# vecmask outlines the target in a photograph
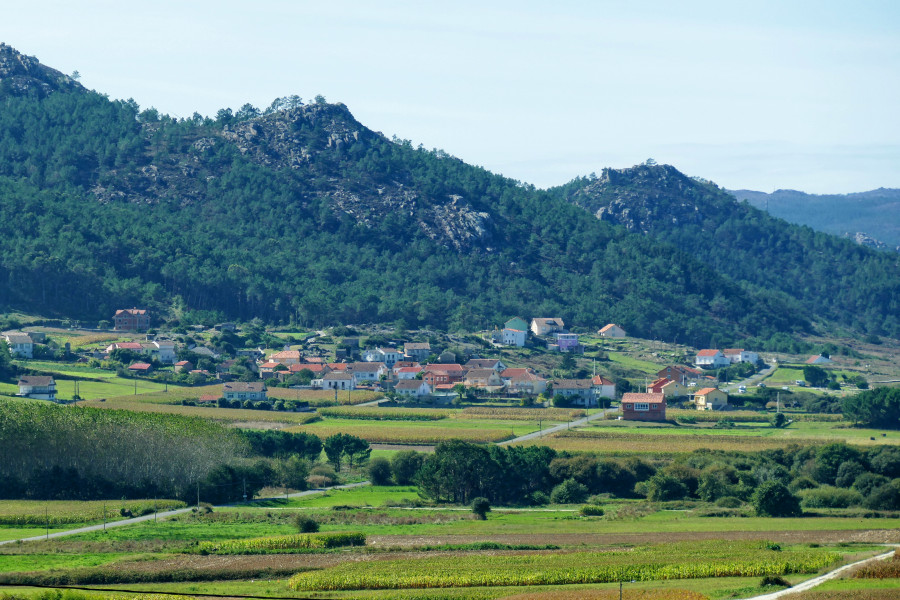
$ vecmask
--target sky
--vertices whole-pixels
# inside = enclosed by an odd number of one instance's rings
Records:
[[[30,0],[3,7],[0,40],[66,74],[79,71],[81,84],[114,98],[129,99],[173,116],[214,115],[221,108],[239,109],[246,102],[265,109],[275,98],[295,94],[306,100],[322,94],[329,102],[341,102],[368,128],[449,153],[471,163],[539,187],[558,186],[574,178],[653,159],[731,189],[795,189],[812,193],[847,193],[900,185],[900,1],[870,1],[609,1],[456,0],[452,2],[305,0],[208,1]]]

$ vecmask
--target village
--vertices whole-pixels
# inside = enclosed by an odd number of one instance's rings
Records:
[[[451,407],[463,400],[502,400],[530,407],[608,408],[618,401],[622,421],[665,421],[667,407],[692,408],[701,411],[726,411],[731,408],[729,392],[747,393],[746,385],[727,385],[720,373],[738,365],[740,374],[751,377],[766,366],[757,352],[743,349],[701,349],[678,363],[663,365],[651,380],[646,374],[643,381],[597,373],[596,358],[589,373],[573,367],[586,356],[585,338],[612,342],[628,339],[624,328],[609,323],[591,335],[569,331],[562,318],[533,318],[530,323],[517,316],[475,339],[480,345],[455,352],[441,342],[409,341],[392,345],[387,337],[376,335],[365,338],[386,343],[362,345],[360,335],[345,335],[338,341],[324,331],[311,334],[300,343],[266,348],[237,348],[227,342],[217,349],[176,334],[162,334],[151,329],[151,314],[145,309],[119,309],[112,319],[112,333],[132,336],[129,341],[115,341],[102,348],[73,352],[67,346],[56,352],[67,360],[117,368],[122,376],[191,385],[222,384],[219,392],[199,394],[191,403],[226,408],[252,408],[264,410],[308,410],[304,403],[279,401],[267,394],[272,387],[333,392],[336,404],[342,395],[358,389],[379,393],[383,402]],[[47,355],[45,332],[14,331],[3,334],[13,358],[28,359]],[[53,374],[19,376],[17,396],[54,401],[79,400],[59,396]],[[212,328],[222,338],[237,343],[239,327],[229,322]],[[533,358],[505,358],[502,351],[528,350]],[[559,368],[547,368],[547,356],[559,355]],[[831,363],[828,357],[814,356],[806,361],[811,364]],[[798,379],[792,385],[805,386],[806,382]],[[334,343],[332,352],[322,340]]]

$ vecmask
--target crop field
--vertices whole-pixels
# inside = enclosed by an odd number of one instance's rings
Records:
[[[201,406],[186,406],[178,404],[161,404],[126,398],[110,399],[102,402],[97,400],[77,402],[78,406],[161,414],[174,414],[186,416],[194,416],[222,422],[243,423],[291,423],[295,424],[304,423],[316,417],[315,413],[304,413],[247,409],[236,409]]]
[[[137,515],[185,507],[185,503],[177,500],[153,499],[140,500],[78,501],[0,500],[0,525],[23,527],[32,526],[43,527],[47,524],[54,526],[65,524],[77,524],[101,521],[105,518],[110,521],[120,519],[120,510],[125,510]]]
[[[841,555],[828,551],[804,549],[774,550],[764,542],[703,542],[653,545],[613,551],[562,553],[533,552],[501,556],[446,556],[398,561],[381,561],[370,563],[346,563],[329,569],[299,574],[291,579],[289,585],[294,591],[310,591],[530,585],[551,585],[716,577],[741,577],[815,572],[839,560]]]
[[[394,407],[385,407],[367,406],[363,407],[353,406],[343,406],[339,407],[325,407],[318,409],[319,414],[325,417],[364,420],[413,421],[434,421],[448,418],[460,413],[458,411],[443,409],[412,408]]]
[[[826,443],[825,439],[808,438],[764,437],[749,435],[736,435],[717,432],[707,433],[700,430],[675,433],[674,429],[657,430],[650,434],[650,430],[621,432],[598,427],[594,428],[564,431],[537,439],[516,443],[520,445],[547,445],[559,451],[582,452],[601,452],[615,454],[647,454],[688,453],[702,448],[729,451],[755,451],[778,448],[782,448],[791,443],[816,444]]]
[[[364,424],[352,419],[330,419],[301,426],[297,426],[286,429],[286,431],[311,433],[324,439],[337,433],[343,433],[353,435],[374,443],[417,444],[435,444],[439,442],[454,439],[482,443],[502,441],[516,436],[515,427],[491,428],[468,426],[464,423],[453,423],[452,426],[442,427],[414,422],[398,421],[386,426],[378,422]],[[533,423],[526,432],[534,431],[535,427]],[[521,427],[521,423],[515,423]]]
[[[687,409],[667,409],[666,414],[667,418],[676,420],[686,417],[692,418],[698,422],[716,422],[724,418],[730,419],[737,423],[770,423],[775,413],[744,410],[739,410],[723,412],[713,411],[703,411]],[[839,414],[817,414],[784,412],[788,418],[795,421],[842,422],[844,418]]]
[[[267,394],[269,398],[288,400],[296,400],[308,402],[312,406],[355,405],[375,400],[384,396],[380,393],[364,390],[343,391],[335,395],[334,391],[326,390],[297,390],[286,388],[269,388]]]
[[[514,420],[535,421],[542,420],[546,422],[564,422],[584,417],[586,411],[579,409],[555,408],[539,409],[530,408],[471,406],[462,410],[461,418],[474,419],[503,420]]]

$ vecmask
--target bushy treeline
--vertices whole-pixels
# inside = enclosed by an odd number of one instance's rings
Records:
[[[842,401],[842,411],[846,419],[878,428],[900,429],[900,388],[894,387],[884,387],[844,397]]]
[[[547,503],[580,503],[597,494],[607,494],[617,497],[644,497],[653,501],[700,500],[728,505],[756,501],[755,492],[765,485],[766,490],[786,494],[807,508],[842,508],[857,506],[873,509],[900,510],[900,448],[885,445],[864,450],[841,443],[747,453],[700,450],[671,460],[607,457],[587,454],[569,455],[544,447],[512,447],[482,446],[460,441],[439,443],[432,455],[398,454],[391,465],[395,481],[415,481],[423,496],[439,502],[470,503],[474,498],[484,497],[495,503],[522,505]],[[384,483],[391,473],[384,471]]]
[[[245,446],[235,431],[205,420],[178,416],[127,412],[58,405],[43,402],[0,399],[0,494],[8,498],[28,497],[42,499],[91,499],[117,497],[154,497],[191,498],[197,484],[222,465],[236,462],[245,452]]]

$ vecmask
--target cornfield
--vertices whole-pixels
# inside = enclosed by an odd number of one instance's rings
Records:
[[[462,412],[463,418],[527,421],[536,421],[541,420],[549,422],[557,421],[564,422],[583,417],[585,416],[585,411],[577,409],[553,408],[544,409],[503,407],[488,407],[474,406],[465,408]]]
[[[288,388],[269,388],[267,395],[271,398],[287,400],[297,400],[307,402],[312,406],[355,405],[375,400],[384,396],[380,393],[363,390],[355,390],[348,392],[339,392],[335,394],[333,390],[296,390]]]
[[[108,519],[119,518],[121,508],[136,515],[147,514],[185,507],[186,503],[175,500],[70,501],[47,501],[5,500],[0,502],[0,526],[42,526],[49,523],[51,526],[76,523],[85,523],[102,520],[104,516]]]
[[[326,421],[310,427],[290,427],[284,431],[311,433],[324,439],[337,433],[343,433],[357,436],[371,443],[424,444],[429,445],[448,440],[455,439],[476,443],[482,443],[502,441],[513,437],[511,429],[456,428],[452,427],[420,426],[413,427],[362,425],[356,426],[343,424],[339,425],[329,425]]]
[[[365,545],[365,534],[352,532],[341,532],[337,533],[301,534],[220,541],[215,542],[207,541],[201,542],[198,547],[199,553],[216,554],[260,554],[275,551],[282,551],[324,549],[348,546],[360,546]]]
[[[760,541],[740,542],[706,541],[674,545],[664,544],[617,551],[501,556],[478,555],[360,563],[345,563],[329,569],[295,575],[288,584],[295,591],[373,589],[432,588],[451,587],[555,585],[720,577],[751,577],[797,573],[812,573],[839,560],[840,555],[832,552],[803,550],[791,551],[773,551]]]
[[[721,419],[726,417],[735,422],[760,423],[769,423],[772,419],[772,414],[756,411],[731,411],[725,412],[682,409],[667,409],[666,416],[670,419],[677,420],[684,417],[690,417],[699,422],[717,422]],[[838,414],[812,414],[790,413],[789,418],[795,421],[828,422],[838,422],[843,420],[842,415]]]
[[[854,569],[852,576],[859,579],[879,579],[900,578],[900,555],[895,551],[893,556],[889,559],[881,561],[874,561]]]
[[[537,445],[548,446],[560,451],[587,452],[605,452],[623,454],[656,454],[689,453],[702,448],[727,451],[755,451],[785,447],[790,444],[809,445],[825,444],[826,440],[809,438],[769,438],[722,434],[674,434],[670,432],[658,433],[643,433],[588,430],[581,429],[563,431],[559,433],[522,443],[522,445]]]
[[[507,596],[497,600],[619,600],[619,589],[577,589],[575,590],[556,590],[526,593]],[[681,589],[628,589],[623,592],[623,598],[629,600],[708,600],[706,596],[698,592]]]
[[[441,409],[386,408],[378,407],[345,407],[336,407],[322,408],[318,410],[319,414],[326,417],[365,420],[426,421],[434,421],[447,418],[454,414],[454,411]]]
[[[178,404],[163,404],[147,402],[134,399],[142,396],[131,396],[119,398],[109,399],[103,402],[93,400],[80,402],[78,406],[148,413],[181,415],[192,417],[199,417],[210,420],[225,422],[252,422],[303,423],[307,422],[315,417],[314,413],[302,413],[248,409],[242,409],[220,408],[216,406],[186,406]]]

